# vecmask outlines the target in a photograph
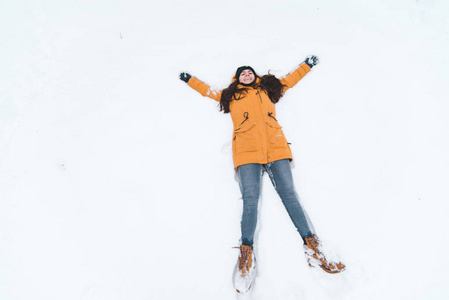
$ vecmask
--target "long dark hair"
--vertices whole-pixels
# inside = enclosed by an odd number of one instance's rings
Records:
[[[268,96],[273,103],[277,103],[283,95],[283,91],[284,85],[274,75],[268,74],[260,77],[260,82],[256,83],[259,77],[255,74],[255,79],[251,86],[259,89],[267,93]],[[221,111],[225,113],[230,113],[230,104],[233,100],[237,101],[244,97],[247,91],[247,87],[239,87],[240,82],[236,79],[225,89],[222,92],[219,106]]]

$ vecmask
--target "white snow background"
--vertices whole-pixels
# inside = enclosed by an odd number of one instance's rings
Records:
[[[2,0],[0,7],[0,300],[143,299],[449,299],[449,220],[449,55],[449,4],[446,0],[304,1],[223,1],[203,0],[181,1],[100,1]],[[230,116],[218,112],[217,103],[200,95],[178,79],[180,71],[186,71],[218,89],[227,88],[237,67],[250,64],[260,75],[270,72],[280,77],[293,70],[310,53],[319,56],[320,63],[277,104],[277,116],[291,145],[295,160],[293,172],[297,190],[329,255],[347,264],[347,272],[333,276],[307,266],[300,238],[266,175],[261,202],[257,248],[259,275],[251,293],[242,297],[234,292],[231,279],[238,252],[241,206],[240,192],[234,177],[231,148],[232,126]]]

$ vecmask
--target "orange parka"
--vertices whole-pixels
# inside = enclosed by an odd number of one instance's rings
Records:
[[[230,112],[234,127],[232,141],[233,156],[235,169],[241,165],[252,163],[264,164],[283,159],[292,159],[292,154],[289,145],[279,124],[276,118],[275,106],[264,91],[258,88],[247,87],[247,92],[240,99],[231,101],[230,106]],[[280,80],[284,87],[284,92],[288,89],[292,87],[310,71],[310,67],[303,62],[297,69]],[[216,91],[206,84],[194,77],[188,81],[188,85],[197,91],[202,95],[220,102],[221,95],[221,91]],[[239,89],[245,86],[239,85]]]

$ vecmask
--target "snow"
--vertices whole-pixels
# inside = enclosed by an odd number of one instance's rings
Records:
[[[248,299],[445,299],[449,297],[448,255],[449,173],[449,58],[449,4],[445,0],[397,1],[254,1],[103,1],[5,1],[0,4],[0,237],[0,300],[36,299]],[[240,228],[241,200],[233,169],[231,149],[232,127],[230,116],[218,112],[217,103],[196,93],[178,78],[183,70],[219,89],[226,88],[239,65],[250,65],[260,74],[285,75],[311,54],[319,56],[320,63],[277,104],[277,117],[292,145],[295,183],[300,197],[329,255],[343,260],[349,270],[337,276],[307,267],[301,241],[266,175],[264,181],[257,238],[258,277],[250,295],[237,295],[232,287],[232,274],[238,254]]]

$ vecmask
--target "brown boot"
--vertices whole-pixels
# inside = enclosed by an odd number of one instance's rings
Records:
[[[253,284],[257,273],[256,268],[256,264],[255,257],[253,251],[253,247],[246,245],[242,245],[238,248],[240,249],[240,253],[234,274],[234,284],[235,288],[238,293],[245,293],[249,291]]]
[[[320,250],[321,244],[316,235],[312,235],[311,237],[305,239],[306,243],[304,246],[306,256],[310,267],[315,267],[316,264],[326,272],[333,274],[339,273],[345,270],[345,265],[340,262],[336,263],[327,261],[324,255]]]

